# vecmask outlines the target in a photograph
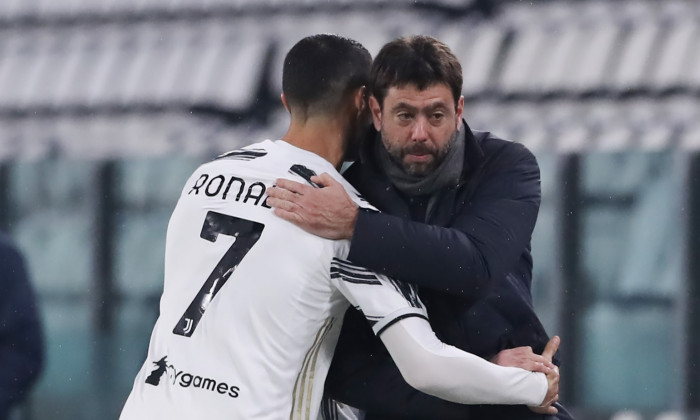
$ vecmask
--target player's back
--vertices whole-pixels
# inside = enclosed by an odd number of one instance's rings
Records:
[[[309,234],[275,216],[267,204],[265,191],[280,177],[307,177],[308,171],[327,172],[342,180],[330,163],[319,156],[282,142],[265,141],[234,152],[200,167],[187,182],[169,224],[166,243],[165,282],[160,305],[160,315],[152,335],[147,358],[136,379],[121,417],[125,420],[163,418],[249,419],[316,418],[323,385],[347,302],[329,280],[332,259],[347,255],[348,241],[328,241]]]

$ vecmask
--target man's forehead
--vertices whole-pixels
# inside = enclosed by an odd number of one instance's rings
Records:
[[[418,107],[433,106],[441,103],[447,106],[454,106],[455,102],[450,88],[445,83],[437,83],[426,86],[424,89],[419,89],[417,85],[411,83],[407,84],[390,87],[385,98],[385,103],[390,102],[394,105],[400,103]]]

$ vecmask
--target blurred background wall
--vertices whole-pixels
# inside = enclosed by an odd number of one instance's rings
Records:
[[[283,135],[289,119],[280,104],[282,57],[303,36],[327,31],[357,39],[375,54],[384,43],[403,34],[432,34],[454,49],[464,68],[465,116],[472,127],[525,143],[536,154],[542,169],[543,202],[533,241],[535,268],[533,293],[537,309],[549,332],[562,335],[562,399],[583,419],[675,419],[700,417],[700,313],[700,6],[697,0],[600,1],[369,0],[0,0],[0,226],[19,242],[28,259],[47,334],[47,366],[40,384],[16,415],[17,420],[116,419],[145,355],[161,289],[165,228],[186,176],[200,163],[237,146]]]

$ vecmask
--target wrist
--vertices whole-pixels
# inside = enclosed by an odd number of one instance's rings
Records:
[[[540,402],[534,406],[544,406],[547,402],[549,391],[549,381],[547,375],[543,373],[539,372],[531,372],[538,377],[542,388],[540,392],[541,397],[539,399]]]
[[[351,240],[353,236],[359,213],[360,208],[353,203],[350,212],[349,222],[346,227],[344,234],[344,239]]]

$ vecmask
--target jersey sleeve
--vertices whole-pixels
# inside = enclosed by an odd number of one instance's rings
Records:
[[[414,286],[404,283],[355,265],[346,260],[333,258],[330,269],[331,281],[353,306],[362,312],[371,325],[374,333],[378,336],[389,327],[399,320],[410,317],[418,317],[428,320],[427,312],[416,291]]]
[[[479,357],[443,343],[437,338],[426,321],[414,318],[405,320],[388,329],[381,338],[391,356],[406,382],[417,390],[448,401],[465,404],[498,404],[517,405],[524,404],[535,406],[542,404],[548,390],[548,381],[543,373],[531,372],[520,368],[499,366]]]

